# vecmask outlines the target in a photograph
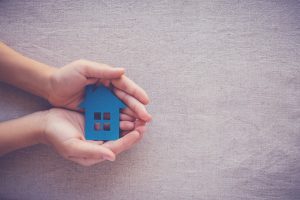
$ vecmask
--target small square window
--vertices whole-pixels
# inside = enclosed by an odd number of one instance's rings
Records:
[[[94,130],[98,131],[101,130],[101,123],[100,122],[96,122],[95,124],[94,122]]]
[[[101,120],[101,113],[99,112],[95,112],[94,115],[94,120]]]
[[[105,131],[110,131],[110,123],[104,123],[103,128]]]
[[[110,112],[104,112],[103,117],[104,120],[110,120]]]

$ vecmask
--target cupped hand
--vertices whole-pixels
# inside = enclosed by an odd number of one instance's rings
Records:
[[[132,116],[122,113],[120,116],[120,128],[122,131],[122,137],[117,140],[104,143],[103,141],[87,141],[84,137],[84,116],[80,113],[73,111],[57,108],[53,108],[46,112],[44,130],[42,138],[43,142],[53,147],[60,155],[69,160],[85,166],[89,166],[105,160],[115,161],[116,155],[130,148],[141,139],[145,130],[145,122],[139,120],[135,120]]]
[[[57,107],[62,107],[74,110],[78,110],[78,106],[83,99],[85,86],[90,84],[101,83],[107,86],[112,86],[115,93],[121,100],[125,102],[128,106],[137,116],[140,119],[147,122],[151,120],[151,115],[146,111],[145,105],[149,103],[149,98],[144,90],[127,77],[124,74],[124,68],[114,68],[107,65],[85,60],[77,60],[61,68],[53,70],[49,79],[49,84],[48,101],[53,105]]]

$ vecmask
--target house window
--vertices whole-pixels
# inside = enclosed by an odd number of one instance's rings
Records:
[[[108,121],[103,121],[106,120],[111,120],[111,117],[110,112],[104,112],[103,111],[103,116],[101,116],[102,113],[100,112],[94,112],[94,130],[97,131],[103,130],[106,131],[110,131],[110,122]]]
[[[110,112],[104,112],[103,117],[104,120],[110,120]]]
[[[110,123],[104,123],[103,128],[105,131],[110,131]]]
[[[94,130],[99,131],[97,130],[101,130],[101,123],[99,122],[95,122],[94,125]]]
[[[94,120],[101,120],[101,112],[94,112]]]

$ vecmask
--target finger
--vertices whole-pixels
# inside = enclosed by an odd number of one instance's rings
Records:
[[[146,125],[147,123],[141,120],[136,120],[135,125],[135,126],[134,130],[139,132],[140,134],[140,138],[135,142],[140,142],[138,141],[142,139],[144,134],[146,131]]]
[[[133,118],[138,118],[137,114],[132,111],[129,107],[125,107],[127,108],[121,110],[121,113],[131,116]]]
[[[114,161],[115,159],[115,154],[110,150],[102,146],[75,138],[65,142],[66,153],[68,156],[83,157],[88,158],[99,159],[103,158],[107,160]]]
[[[121,137],[123,137],[129,133],[131,132],[129,131],[122,131],[121,133]]]
[[[91,159],[83,158],[73,157],[69,157],[68,159],[74,162],[83,166],[91,166],[93,165],[101,162],[105,160],[103,159]]]
[[[140,140],[141,136],[141,134],[137,131],[135,130],[129,133],[117,140],[113,141],[109,141],[103,144],[102,146],[104,146],[108,148],[116,154],[116,155],[126,150],[131,148],[136,142]]]
[[[141,120],[137,120],[135,123],[135,130],[136,130],[141,134],[141,138],[142,138],[147,129],[146,126],[146,122],[145,122]]]
[[[131,80],[127,77],[124,75],[117,79],[112,80],[112,82],[113,86],[131,95],[137,99],[144,104],[148,104],[149,102],[149,98],[147,94],[144,90]]]
[[[111,79],[115,79],[121,77],[125,72],[126,71],[122,68],[114,68],[108,65],[104,64],[102,64],[86,60],[79,60],[78,62],[77,60],[76,66],[79,72],[83,74],[85,76],[91,78]]]
[[[133,122],[127,121],[120,121],[120,129],[126,131],[133,130],[135,128],[135,124]]]
[[[146,125],[142,125],[140,126],[135,128],[135,130],[139,131],[141,135],[142,133],[142,135],[146,132],[147,128]]]
[[[139,131],[137,132],[144,134],[142,133],[146,132],[146,122],[145,122],[141,120],[137,120],[135,123],[135,130]]]
[[[129,108],[137,114],[139,118],[143,120],[148,122],[151,121],[151,116],[147,111],[144,105],[137,100],[133,97],[125,92],[119,89],[115,88],[114,87],[114,91],[117,96],[128,105]]]
[[[135,120],[135,118],[130,116],[131,115],[123,114],[125,113],[120,113],[120,120],[123,121],[129,121],[134,122]]]
[[[110,84],[110,80],[102,80],[102,84],[107,87],[109,88]]]
[[[146,122],[140,120],[136,120],[135,123],[135,128],[133,129],[137,130],[143,137],[143,135],[146,131],[147,130],[146,126]],[[131,132],[126,130],[124,131],[122,131],[121,134],[122,137]]]

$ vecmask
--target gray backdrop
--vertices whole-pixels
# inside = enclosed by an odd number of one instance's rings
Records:
[[[51,65],[59,67],[79,58],[83,58],[127,68],[127,74],[147,91],[152,101],[148,107],[154,118],[143,141],[129,151],[120,155],[115,163],[106,162],[89,168],[82,167],[64,160],[50,149],[41,145],[17,151],[0,158],[0,199],[189,199],[300,199],[300,14],[300,1],[132,1],[70,1],[12,1],[0,0],[0,38],[10,46],[26,55]],[[8,85],[0,84],[0,120],[7,120],[50,107],[47,102]]]

